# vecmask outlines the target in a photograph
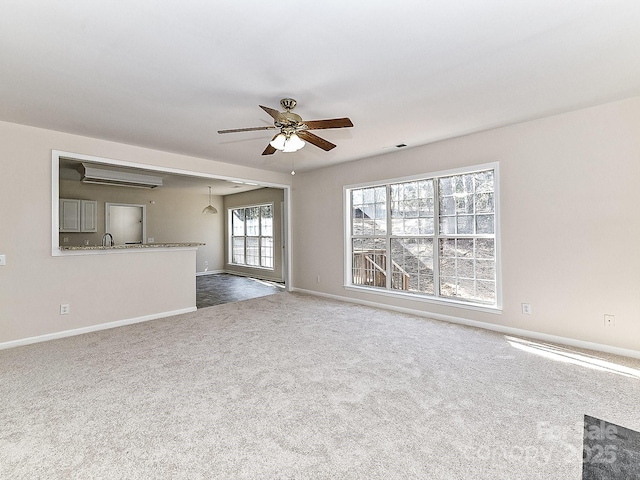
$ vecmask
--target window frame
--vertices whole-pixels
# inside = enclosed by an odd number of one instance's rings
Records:
[[[409,176],[386,179],[343,186],[343,210],[344,220],[343,224],[344,252],[344,283],[343,287],[347,290],[429,303],[456,307],[492,313],[502,313],[502,305],[501,242],[500,237],[500,185],[499,162],[493,162],[446,170],[425,173]],[[494,230],[495,280],[495,301],[493,305],[431,294],[412,292],[389,288],[391,280],[388,275],[386,287],[352,284],[352,269],[353,263],[352,242],[353,238],[363,238],[352,236],[351,190],[357,189],[386,186],[387,194],[392,184],[431,179],[436,183],[439,178],[457,175],[471,174],[488,170],[493,170],[494,192]],[[443,234],[439,233],[439,201],[436,195],[434,199],[434,234],[425,238],[433,238],[434,272],[434,282],[439,281],[439,268],[437,264],[439,260],[439,240],[447,238],[459,238],[465,236]],[[390,245],[391,239],[402,237],[393,235],[390,216],[387,211],[387,231],[384,235],[386,243]],[[387,196],[386,203],[390,207],[391,200]]]
[[[228,264],[239,267],[272,271],[275,271],[275,225],[274,221],[275,215],[275,206],[274,202],[266,202],[262,203],[230,207],[227,209],[228,219],[228,242],[229,246],[228,251]],[[237,210],[246,210],[253,208],[258,208],[260,212],[258,219],[258,227],[259,233],[257,236],[253,235],[247,235],[247,231],[246,214],[243,227],[244,229],[244,235],[234,235],[233,224],[233,212]],[[258,238],[257,252],[259,265],[253,265],[246,263],[247,256],[247,238]],[[270,207],[272,223],[271,226],[271,235],[262,235],[262,207]],[[234,238],[244,238],[243,244],[244,252],[243,256],[245,263],[239,263],[234,261]],[[263,238],[271,239],[271,267],[262,266],[263,251],[264,247],[263,242]]]

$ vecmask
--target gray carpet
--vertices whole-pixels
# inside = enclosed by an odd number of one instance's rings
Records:
[[[590,356],[488,332],[385,311],[296,294],[283,293],[237,303],[225,304],[170,318],[0,352],[0,478],[15,479],[364,479],[505,479],[580,479],[582,470],[582,438],[584,414],[640,431],[640,361],[601,355]]]

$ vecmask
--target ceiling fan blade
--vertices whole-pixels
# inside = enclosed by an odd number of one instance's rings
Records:
[[[349,118],[345,117],[343,118],[329,119],[325,120],[321,120],[305,121],[304,124],[307,125],[308,129],[319,129],[340,128],[353,127],[353,124]]]
[[[262,126],[260,127],[252,127],[236,129],[220,130],[216,133],[222,134],[229,133],[243,132],[254,131],[268,130],[277,128],[274,126]]]
[[[265,149],[262,153],[262,155],[271,155],[275,153],[276,151],[276,149],[269,143]],[[273,137],[272,141],[277,137],[280,133],[279,133]]]
[[[304,140],[326,151],[328,151],[336,147],[336,145],[310,132],[303,130],[296,132],[299,137]]]
[[[260,105],[259,104],[260,108],[261,108],[271,116],[275,120],[277,120],[280,115],[280,112],[277,110],[267,107]]]

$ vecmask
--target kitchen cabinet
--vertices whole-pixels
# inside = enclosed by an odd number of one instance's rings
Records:
[[[81,214],[81,232],[97,232],[97,201],[85,200],[80,200]]]
[[[59,200],[59,232],[97,232],[97,201],[74,199],[60,199]]]

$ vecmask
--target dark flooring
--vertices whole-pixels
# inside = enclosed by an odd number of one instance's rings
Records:
[[[260,297],[279,293],[284,291],[284,285],[272,282],[259,280],[252,278],[226,274],[216,274],[214,275],[205,275],[196,277],[196,307],[201,308]]]
[[[640,479],[640,433],[596,418],[585,415],[584,421],[583,472],[583,480],[625,480]]]

